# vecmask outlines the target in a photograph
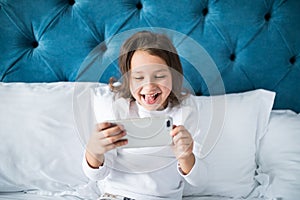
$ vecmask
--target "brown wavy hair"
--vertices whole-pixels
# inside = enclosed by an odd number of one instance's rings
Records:
[[[135,100],[131,94],[129,85],[130,83],[130,79],[131,61],[135,51],[140,50],[144,51],[154,56],[158,56],[166,62],[167,66],[171,68],[172,82],[172,90],[167,100],[171,103],[171,106],[175,106],[181,103],[184,97],[188,94],[187,90],[182,88],[183,78],[183,72],[181,63],[176,49],[169,38],[162,34],[155,33],[148,31],[141,31],[134,34],[125,41],[122,46],[120,52],[119,61],[119,65],[122,76],[122,85],[114,85],[116,79],[112,77],[109,84],[112,91],[116,92],[118,97],[128,98],[132,100]],[[185,90],[183,95],[183,90]]]

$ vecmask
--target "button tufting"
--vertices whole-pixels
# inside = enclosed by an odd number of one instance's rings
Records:
[[[295,64],[296,60],[296,58],[297,57],[293,56],[289,59],[289,61],[292,65]]]
[[[75,4],[75,0],[69,0],[69,5],[73,6]]]
[[[136,4],[136,8],[139,10],[142,9],[143,5],[142,6],[141,2],[139,2]]]
[[[271,16],[271,14],[270,13],[266,13],[264,17],[265,20],[268,21],[270,20]]]
[[[101,43],[100,46],[100,50],[103,52],[107,50],[107,47],[105,43]]]
[[[234,61],[236,59],[236,55],[235,54],[231,54],[229,58],[230,58],[231,61]]]
[[[202,11],[202,15],[205,16],[208,14],[208,8],[204,8]]]
[[[33,40],[32,45],[33,48],[37,48],[39,45],[40,44],[36,41],[34,41]]]

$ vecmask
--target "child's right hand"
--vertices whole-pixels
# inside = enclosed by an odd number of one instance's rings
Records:
[[[126,139],[122,140],[121,138],[125,136],[126,134],[122,126],[114,124],[108,122],[98,123],[95,130],[92,134],[88,142],[86,149],[86,159],[91,168],[97,168],[102,165],[103,165],[104,159],[104,154],[108,151],[127,144],[128,142]]]

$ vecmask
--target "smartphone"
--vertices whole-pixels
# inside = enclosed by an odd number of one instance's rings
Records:
[[[121,139],[128,139],[128,144],[121,147],[122,148],[130,148],[147,147],[151,147],[166,146],[172,144],[172,137],[170,133],[173,127],[173,121],[171,117],[167,116],[163,116],[159,117],[134,118],[118,120],[110,121],[110,122],[123,125],[127,135]]]

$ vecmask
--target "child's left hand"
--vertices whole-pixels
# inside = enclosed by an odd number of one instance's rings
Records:
[[[180,167],[181,170],[183,174],[188,174],[193,167],[195,162],[195,157],[193,153],[193,144],[194,142],[192,137],[190,133],[186,130],[184,126],[175,126],[171,132],[172,133],[170,133],[173,138],[173,150],[176,157],[179,163]]]
[[[171,131],[171,135],[173,138],[173,150],[177,159],[179,160],[187,158],[191,156],[192,153],[193,155],[193,139],[191,135],[185,128],[186,127],[179,125],[181,126],[174,126],[173,130]]]

